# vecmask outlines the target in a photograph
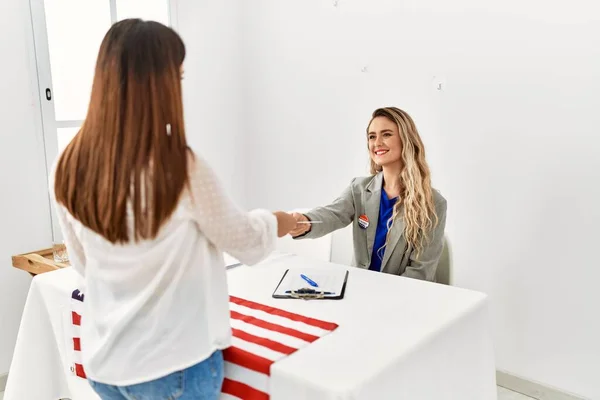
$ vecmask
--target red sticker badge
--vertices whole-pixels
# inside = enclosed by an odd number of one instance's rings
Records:
[[[358,223],[360,227],[364,229],[368,228],[369,224],[369,220],[367,216],[363,214],[358,219]]]

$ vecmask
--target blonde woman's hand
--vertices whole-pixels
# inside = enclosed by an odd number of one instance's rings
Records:
[[[294,213],[290,214],[294,217],[296,223],[295,228],[291,230],[290,234],[292,237],[296,237],[304,234],[310,231],[311,227],[312,226],[308,223],[298,223],[301,222],[309,222],[309,219],[303,214],[294,212]]]

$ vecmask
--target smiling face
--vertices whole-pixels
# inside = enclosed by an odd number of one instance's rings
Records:
[[[391,120],[382,116],[374,118],[370,124],[367,133],[369,153],[371,158],[374,163],[381,167],[394,165],[401,162],[402,145],[397,124]]]

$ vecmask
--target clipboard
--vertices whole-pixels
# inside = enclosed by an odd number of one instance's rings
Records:
[[[303,287],[294,290],[286,291],[287,293],[277,293],[281,292],[280,287],[290,272],[290,269],[287,269],[280,280],[271,297],[278,299],[292,299],[315,300],[340,300],[344,298],[349,272],[347,269],[344,273],[343,282],[339,291],[334,294],[325,294],[317,288],[312,288],[307,284]],[[298,270],[299,273],[306,270]]]

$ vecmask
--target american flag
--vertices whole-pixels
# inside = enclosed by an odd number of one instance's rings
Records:
[[[337,328],[337,324],[307,317],[236,297],[230,295],[230,313],[233,339],[232,346],[223,351],[225,362],[225,378],[223,383],[221,399],[229,399],[258,400],[269,399],[269,391],[270,369],[272,364],[304,347]],[[81,346],[79,333],[84,297],[78,289],[72,292],[72,316],[74,357],[72,370],[78,377],[87,378],[81,361]]]

